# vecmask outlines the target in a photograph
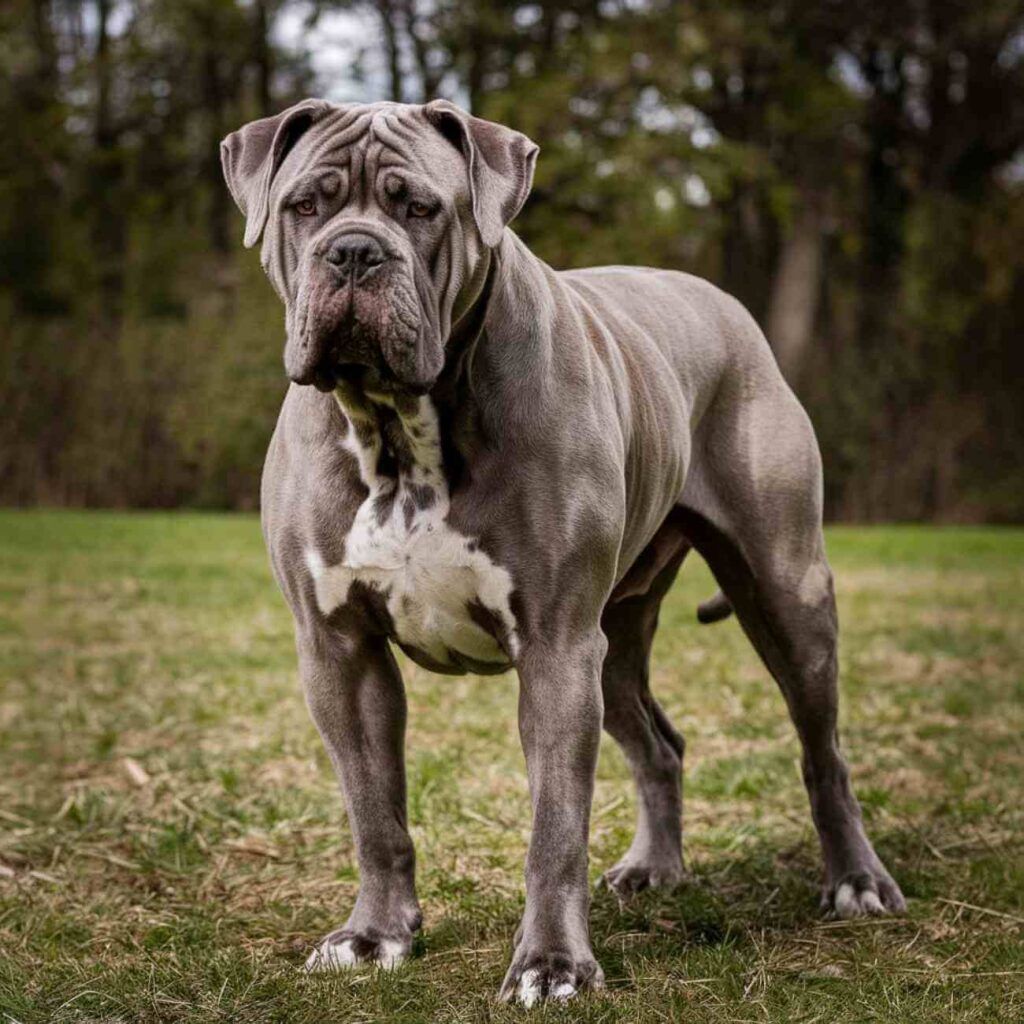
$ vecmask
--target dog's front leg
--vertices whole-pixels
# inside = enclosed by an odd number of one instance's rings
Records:
[[[307,960],[308,970],[335,970],[368,960],[392,967],[410,954],[414,932],[421,926],[421,914],[415,892],[413,844],[407,830],[404,749],[406,706],[404,688],[396,661],[383,639],[330,636],[299,637],[300,668],[308,706],[344,790],[360,871],[360,891],[346,925],[326,936]]]
[[[602,720],[601,666],[608,643],[596,627],[593,634],[575,643],[562,645],[528,644],[518,666],[520,678],[519,727],[527,764],[533,814],[533,828],[526,866],[527,900],[523,919],[516,935],[512,961],[501,989],[501,999],[516,999],[528,1006],[543,998],[566,999],[581,988],[601,986],[604,976],[593,955],[589,938],[588,835],[590,810]]]

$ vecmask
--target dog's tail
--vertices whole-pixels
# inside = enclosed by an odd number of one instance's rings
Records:
[[[733,609],[730,603],[723,593],[719,591],[712,597],[698,606],[697,611],[697,620],[703,624],[711,624],[728,618]]]

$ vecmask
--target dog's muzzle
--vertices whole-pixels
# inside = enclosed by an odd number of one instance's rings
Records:
[[[313,385],[323,391],[330,391],[342,380],[357,384],[366,374],[381,381],[388,376],[388,368],[382,347],[384,341],[382,328],[389,320],[389,308],[394,306],[395,284],[402,274],[401,257],[384,241],[369,231],[357,228],[341,232],[319,243],[307,263],[308,287],[304,296],[306,307],[297,339],[290,337],[285,359],[288,376],[299,385]]]

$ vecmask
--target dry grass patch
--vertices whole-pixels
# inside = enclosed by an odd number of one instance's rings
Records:
[[[270,581],[255,519],[223,516],[2,513],[0,534],[0,1014],[16,1021],[497,1021],[522,1019],[523,1012],[494,1003],[522,902],[522,865],[529,834],[529,802],[516,728],[515,679],[437,678],[408,666],[410,823],[417,844],[425,925],[414,960],[392,974],[366,970],[335,978],[307,977],[297,970],[312,941],[343,919],[357,891],[351,841],[333,778],[300,698],[288,615]],[[698,628],[692,610],[713,584],[699,562],[688,565],[664,609],[654,665],[655,689],[688,740],[686,832],[690,882],[674,895],[646,895],[625,907],[601,892],[591,910],[595,947],[610,982],[607,993],[530,1014],[546,1021],[1019,1021],[1024,1015],[1024,853],[1021,848],[1024,702],[1024,532],[897,529],[831,531],[843,627],[844,733],[871,830],[911,902],[904,919],[834,924],[817,914],[818,859],[799,776],[797,748],[781,699],[734,622]],[[634,806],[628,772],[619,751],[605,743],[598,772],[591,848],[594,877],[620,855],[630,839]]]

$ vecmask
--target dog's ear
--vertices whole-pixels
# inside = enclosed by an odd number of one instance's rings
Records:
[[[423,107],[427,120],[464,153],[468,168],[473,214],[484,245],[494,248],[499,242],[504,228],[520,211],[530,191],[539,147],[526,136],[502,125],[468,115],[449,101],[436,100]]]
[[[276,115],[254,121],[227,136],[221,143],[221,159],[224,176],[233,198],[246,219],[244,245],[251,248],[260,240],[269,214],[269,193],[272,180],[290,150],[305,131],[332,109],[331,104],[318,100],[305,100]]]

